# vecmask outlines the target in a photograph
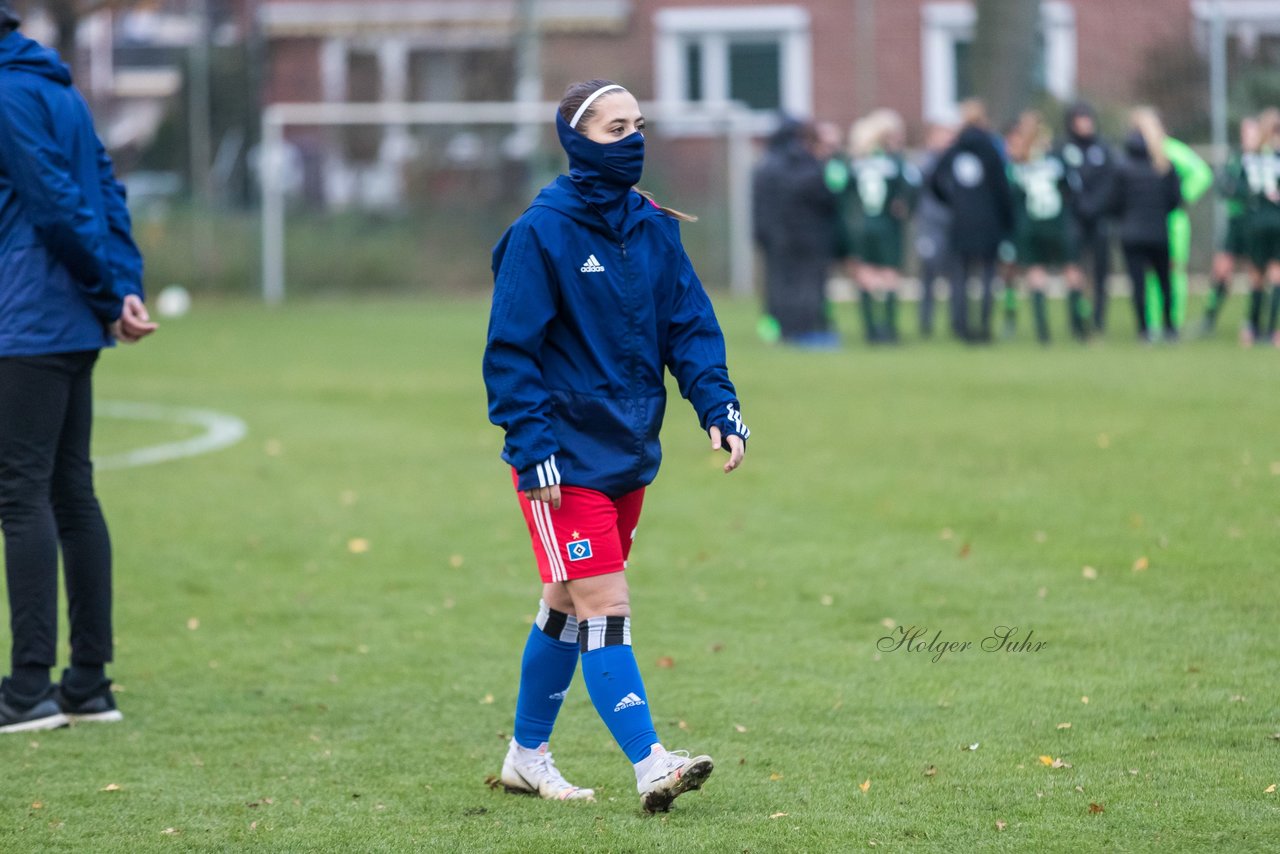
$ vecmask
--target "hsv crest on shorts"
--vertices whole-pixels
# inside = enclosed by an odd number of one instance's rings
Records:
[[[589,538],[585,538],[569,542],[566,547],[569,560],[574,561],[588,559],[592,557],[592,553],[591,542]]]

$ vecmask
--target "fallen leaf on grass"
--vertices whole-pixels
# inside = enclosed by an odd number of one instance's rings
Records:
[[[740,724],[735,724],[734,729],[739,733],[745,733],[748,731],[746,727]]]
[[[689,731],[689,726],[686,721],[680,720],[677,724],[678,728],[684,731]]]
[[[1269,739],[1274,740],[1280,740],[1280,732],[1272,734],[1268,736]],[[35,746],[34,744],[33,742],[33,746]]]
[[[931,777],[936,776],[939,770],[933,765],[929,765],[923,772],[924,776]]]
[[[1052,756],[1046,755],[1040,755],[1039,758],[1040,762],[1045,765],[1050,766],[1053,764],[1054,760]]]
[[[1056,769],[1059,768],[1070,768],[1072,767],[1071,763],[1064,762],[1062,759],[1058,758],[1053,761],[1051,767]]]
[[[1096,814],[1103,813],[1105,810],[1103,804],[1093,803],[1091,802],[1089,805],[1089,812],[1092,814]]]
[[[968,745],[962,745],[960,749],[963,751],[974,751],[978,750],[980,746],[980,742],[975,742]]]
[[[480,704],[486,705],[490,705],[495,702],[495,698],[491,693],[487,693],[480,701]]]
[[[353,554],[359,554],[368,553],[370,546],[369,539],[358,537],[349,540],[347,544],[348,551]]]
[[[995,827],[997,831],[1003,831],[1007,827],[1007,823],[1002,820],[996,820]]]
[[[1100,433],[1097,437],[1096,441],[1098,449],[1106,449],[1110,447],[1111,441],[1109,435],[1105,433]]]
[[[785,817],[789,815],[787,812],[775,812],[768,817],[771,819],[776,819],[781,817]]]
[[[1070,729],[1073,725],[1069,722],[1064,722],[1057,724],[1056,729],[1063,730]]]
[[[460,568],[464,562],[463,556],[458,554],[450,555],[449,563],[452,568]]]
[[[860,783],[858,787],[864,794],[870,789],[871,785],[871,780],[867,779]]]
[[[1145,556],[1141,556],[1135,560],[1132,568],[1134,572],[1146,571],[1150,566],[1149,559]]]
[[[820,597],[820,604],[823,606],[831,606],[834,602],[834,598],[829,594],[825,594]]]
[[[1084,566],[1082,569],[1082,576],[1087,580],[1096,580],[1098,576],[1097,570],[1091,566]]]
[[[30,808],[34,810],[38,810],[44,808],[44,803],[37,801],[32,803]]]
[[[501,785],[499,777],[493,774],[486,776],[484,781],[485,785],[491,790],[496,789]]]
[[[946,541],[953,539],[955,533],[949,528],[943,528],[940,533],[940,539]]]
[[[1243,695],[1236,694],[1230,696],[1229,699],[1230,702],[1244,702],[1247,698]]]
[[[1089,702],[1089,697],[1087,696],[1082,696],[1080,701],[1084,704],[1088,704]]]
[[[119,784],[111,783],[102,788],[100,791],[107,792],[113,792],[121,790],[122,788]]]
[[[770,781],[777,781],[783,779],[782,773],[772,772],[769,778]]]
[[[971,544],[967,541],[963,543],[958,552],[958,557],[963,559],[968,557],[971,552]]]
[[[674,659],[670,656],[663,656],[658,658],[656,663],[657,667],[667,669],[673,668],[675,665]]]
[[[176,828],[172,827],[168,827],[161,831],[163,834],[170,835],[177,835],[182,832]]]
[[[200,625],[200,620],[195,617],[191,617],[186,621],[186,626],[189,630],[194,631],[198,629]]]
[[[1264,789],[1264,793],[1270,794],[1275,793],[1277,789],[1277,785],[1273,783],[1268,788]]]

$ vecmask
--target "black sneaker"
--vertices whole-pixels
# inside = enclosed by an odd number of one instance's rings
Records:
[[[57,704],[71,723],[92,722],[119,722],[124,717],[117,707],[109,680],[105,680],[85,696],[69,693],[62,684],[56,686],[55,696]],[[66,673],[62,675],[65,681]]]
[[[31,702],[23,702],[23,698],[14,697],[8,687],[9,680],[5,678],[0,684],[0,733],[14,733],[54,729],[67,726],[70,720],[60,709],[54,697],[52,688]]]

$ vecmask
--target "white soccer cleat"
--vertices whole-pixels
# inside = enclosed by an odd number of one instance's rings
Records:
[[[548,800],[577,800],[594,801],[594,790],[573,786],[565,779],[556,766],[545,742],[536,750],[522,747],[512,738],[499,780],[509,793],[534,794]]]
[[[662,748],[654,747],[655,754],[640,764],[648,766],[638,773],[637,786],[643,809],[649,813],[669,810],[674,799],[684,792],[700,789],[715,767],[713,761],[708,755],[690,757],[687,751],[658,751]]]

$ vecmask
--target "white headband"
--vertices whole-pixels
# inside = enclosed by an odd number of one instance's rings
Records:
[[[574,114],[572,119],[569,123],[571,128],[576,129],[577,124],[583,115],[594,101],[601,95],[614,89],[623,90],[623,86],[616,84],[609,84],[598,89],[585,99],[581,105]]]

